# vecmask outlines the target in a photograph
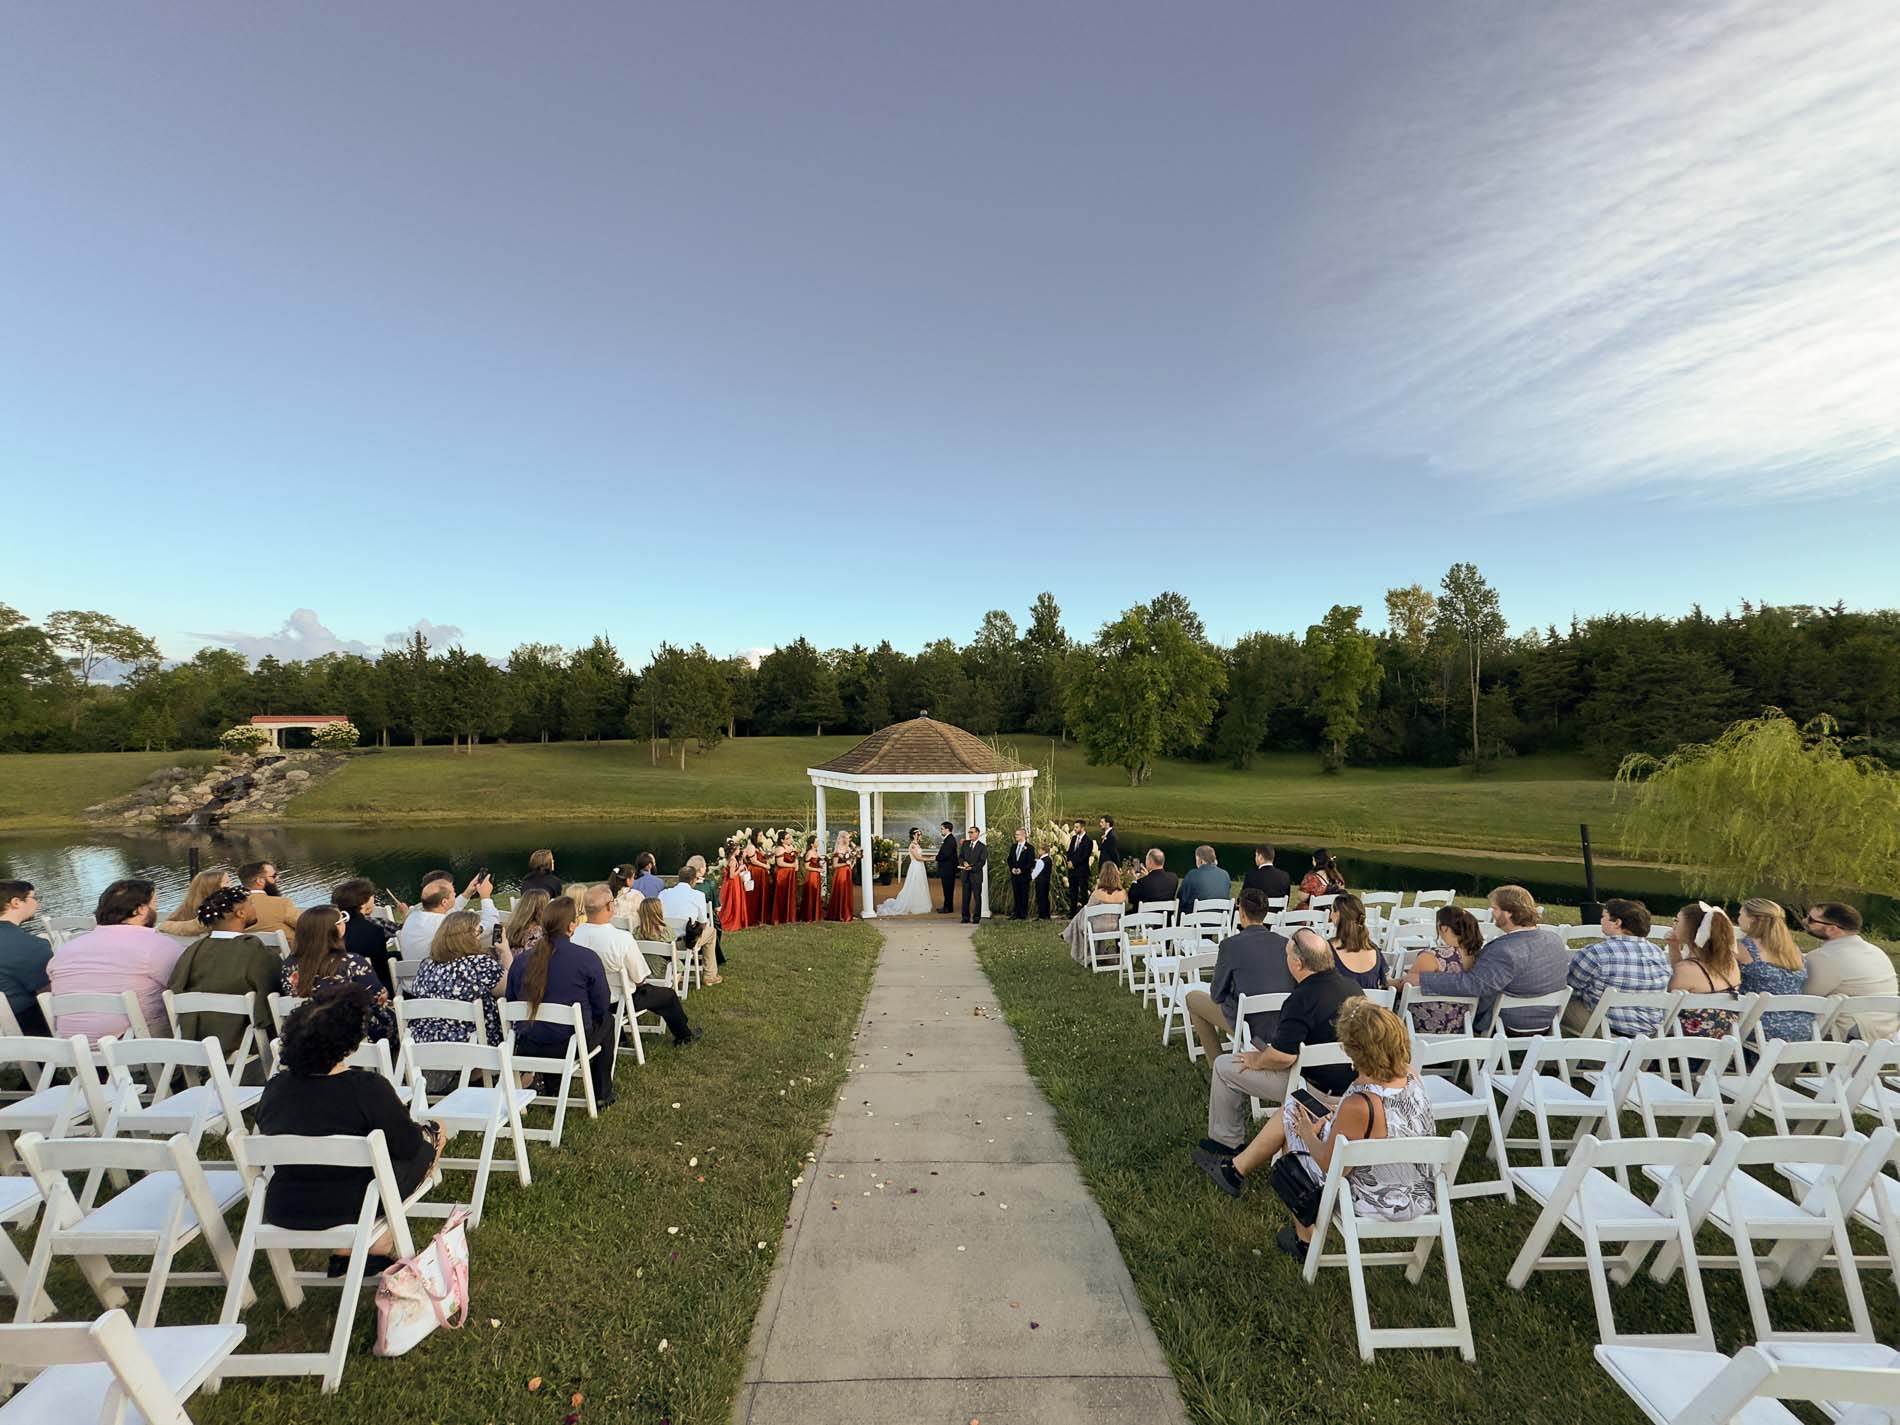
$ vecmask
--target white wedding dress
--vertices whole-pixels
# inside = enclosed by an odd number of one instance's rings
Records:
[[[919,846],[914,842],[910,848],[909,865],[899,894],[878,908],[878,916],[901,916],[930,913],[934,908],[925,859]]]

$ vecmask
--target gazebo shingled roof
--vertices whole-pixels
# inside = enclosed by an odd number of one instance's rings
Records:
[[[923,716],[874,731],[843,754],[813,770],[860,775],[921,776],[940,775],[980,775],[1019,772],[1027,769],[961,728]]]

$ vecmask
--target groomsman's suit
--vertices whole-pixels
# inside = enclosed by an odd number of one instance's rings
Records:
[[[964,900],[962,922],[972,924],[980,924],[983,908],[983,886],[987,871],[987,846],[980,839],[974,838],[963,842],[959,863],[962,876]]]
[[[943,904],[938,913],[948,914],[954,910],[954,897],[959,865],[959,843],[954,831],[942,833],[935,857],[943,893]]]
[[[1094,847],[1093,840],[1085,831],[1071,837],[1068,853],[1070,872],[1069,884],[1072,904],[1071,908],[1072,914],[1086,903],[1090,894],[1089,873]]]
[[[1020,920],[1027,919],[1030,885],[1030,873],[1037,858],[1033,849],[1024,840],[1012,844],[1008,859],[1012,903],[1011,917]]]
[[[1102,835],[1100,842],[1101,861],[1105,864],[1114,862],[1119,866],[1119,851],[1117,835],[1112,823]]]

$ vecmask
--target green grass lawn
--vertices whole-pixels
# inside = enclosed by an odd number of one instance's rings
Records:
[[[203,751],[48,754],[15,754],[0,756],[0,829],[19,830],[63,827],[79,822],[86,807],[129,793],[156,769],[177,765],[195,768],[210,764],[215,754]]]
[[[1109,812],[1125,823],[1158,830],[1263,832],[1286,837],[1380,844],[1571,852],[1580,820],[1607,829],[1613,817],[1610,782],[1573,759],[1521,759],[1480,778],[1463,769],[1356,769],[1326,777],[1311,757],[1270,756],[1245,773],[1210,764],[1163,761],[1145,787],[1131,788],[1116,768],[1089,767],[1078,749],[1041,740],[1007,739],[1026,762],[1053,765],[1063,804],[1074,814]],[[444,748],[396,749],[359,755],[338,775],[291,803],[290,819],[302,821],[461,821],[497,816],[521,819],[687,818],[757,820],[808,813],[812,799],[804,769],[840,754],[855,738],[739,738],[689,760],[684,773],[672,764],[652,765],[645,743],[567,744],[479,747],[471,755]]]
[[[473,1308],[467,1329],[436,1334],[406,1357],[382,1362],[371,1355],[375,1311],[365,1301],[341,1390],[323,1397],[315,1379],[233,1380],[217,1395],[199,1395],[188,1409],[198,1422],[518,1421],[560,1424],[581,1392],[583,1422],[723,1422],[729,1419],[753,1321],[779,1246],[796,1176],[833,1110],[880,940],[874,924],[773,928],[734,936],[725,984],[690,995],[687,1010],[706,1036],[690,1050],[655,1044],[643,1069],[625,1057],[616,1074],[619,1102],[594,1122],[570,1112],[562,1146],[530,1145],[534,1184],[523,1189],[511,1175],[492,1178],[482,1226],[470,1236]],[[314,1292],[296,1314],[285,1314],[261,1259],[245,1349],[321,1350],[334,1318],[334,1293]],[[165,1323],[214,1322],[222,1298],[208,1289],[173,1288],[165,1297]],[[70,1264],[53,1279],[62,1319],[90,1319],[99,1309]],[[450,1191],[467,1191],[468,1174],[450,1177]],[[475,1140],[464,1136],[450,1150],[467,1154]]]
[[[1371,1368],[1358,1360],[1344,1268],[1326,1268],[1310,1289],[1272,1241],[1288,1215],[1264,1183],[1251,1184],[1238,1202],[1218,1193],[1188,1159],[1205,1126],[1207,1069],[1188,1062],[1178,1040],[1163,1051],[1158,1019],[1106,976],[1084,973],[1049,929],[992,921],[977,936],[977,949],[1007,1017],[1122,1250],[1193,1419],[1215,1425],[1307,1420],[1376,1420],[1390,1425],[1637,1423],[1642,1417],[1594,1363],[1595,1321],[1583,1273],[1537,1273],[1521,1294],[1503,1280],[1536,1215],[1527,1200],[1512,1208],[1496,1197],[1459,1201],[1455,1217],[1478,1358],[1469,1366],[1450,1351],[1382,1351]],[[1398,1269],[1371,1269],[1374,1324],[1450,1324],[1437,1254],[1419,1287],[1407,1287]],[[1618,1320],[1626,1330],[1686,1330],[1689,1312],[1679,1279],[1663,1287],[1644,1277],[1614,1293]],[[1771,1291],[1770,1310],[1782,1330],[1835,1329],[1844,1316],[1838,1276],[1819,1272],[1800,1292]],[[1749,1342],[1746,1306],[1736,1273],[1703,1269],[1718,1345],[1727,1352]],[[1886,1272],[1868,1272],[1862,1281],[1880,1340],[1900,1340],[1900,1303]],[[1485,1145],[1481,1129],[1466,1158],[1473,1163]],[[1552,1252],[1574,1249],[1559,1238]]]

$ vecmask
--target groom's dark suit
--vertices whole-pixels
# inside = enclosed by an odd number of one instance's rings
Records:
[[[962,874],[964,904],[961,920],[966,923],[979,924],[982,916],[983,903],[982,898],[987,862],[987,846],[980,840],[963,842],[959,864]]]
[[[954,908],[954,897],[959,861],[959,843],[953,832],[942,835],[935,859],[943,893],[943,905],[940,913],[950,913]]]

